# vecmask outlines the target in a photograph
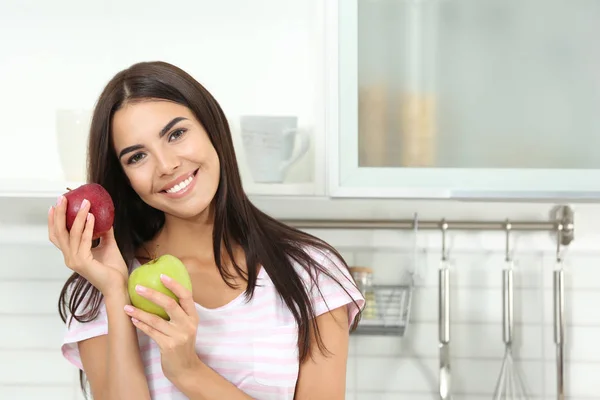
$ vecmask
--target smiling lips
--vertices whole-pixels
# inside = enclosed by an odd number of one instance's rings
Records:
[[[170,189],[166,190],[167,193],[176,193],[188,186],[191,182],[193,180],[194,176],[192,175],[180,183],[176,185]]]
[[[174,198],[182,197],[186,193],[193,187],[198,170],[192,171],[192,173],[185,175],[170,183],[160,192]]]

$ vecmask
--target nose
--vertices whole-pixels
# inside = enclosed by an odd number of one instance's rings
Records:
[[[168,151],[164,151],[156,155],[157,161],[157,168],[158,172],[161,176],[165,175],[169,175],[173,173],[173,172],[177,170],[181,163],[178,156],[174,152]]]

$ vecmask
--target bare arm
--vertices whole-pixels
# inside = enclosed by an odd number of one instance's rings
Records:
[[[130,303],[127,287],[128,270],[115,240],[113,228],[101,236],[100,244],[92,249],[94,217],[90,212],[90,201],[83,201],[70,231],[66,227],[66,211],[67,199],[61,196],[55,207],[50,208],[48,215],[48,231],[50,241],[62,251],[66,266],[86,279],[104,295],[108,322],[108,334],[82,341],[78,345],[83,367],[89,382],[95,400],[150,399],[149,390],[142,363],[135,329],[124,310],[124,306]]]
[[[94,399],[98,400],[145,399],[151,399],[141,357],[135,328],[123,309],[126,304],[130,304],[129,296],[124,288],[107,295],[105,299],[109,329],[108,334],[83,341],[79,343],[79,347],[83,368],[86,373]]]
[[[299,376],[294,400],[344,400],[346,390],[346,374],[349,340],[348,317],[346,305],[316,317],[322,341],[328,351],[324,356],[319,350],[313,333],[312,338],[312,358],[308,358],[300,367]]]

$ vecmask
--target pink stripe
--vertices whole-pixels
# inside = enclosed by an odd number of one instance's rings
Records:
[[[283,394],[283,392],[288,393],[293,393],[295,386],[285,387],[284,388],[280,387],[261,385],[253,384],[249,383],[240,385],[239,389],[245,392],[247,391],[251,391],[254,393],[262,394],[260,393],[269,394]]]
[[[248,395],[250,392],[260,394],[283,394],[283,392],[292,394],[295,386],[285,387],[286,388],[271,386],[266,386],[255,384],[249,383],[247,384],[241,384],[238,388]],[[154,396],[171,393],[180,393],[178,389],[173,386],[155,389],[151,389],[151,394]]]
[[[203,341],[197,341],[197,346],[211,348],[223,347],[225,344],[229,348],[241,348],[239,347],[247,348],[249,343],[245,342],[233,342],[227,343],[215,341],[207,341],[201,340]],[[280,343],[274,342],[272,343],[268,343],[269,348],[277,350],[283,349],[287,349],[290,347],[289,343]]]
[[[292,358],[290,357],[264,356],[255,356],[250,354],[243,358],[238,355],[219,355],[200,353],[197,355],[205,362],[209,364],[222,362],[223,363],[259,363],[283,366],[298,365],[298,361],[297,357]],[[143,360],[144,367],[148,368],[161,363],[161,356],[159,355]]]
[[[151,389],[150,391],[153,396],[170,393],[180,393],[176,387],[174,386],[169,386],[165,387],[157,389]]]
[[[146,367],[147,368],[152,366],[161,362],[161,357],[160,355],[158,356],[146,359],[143,362],[144,367]]]
[[[319,296],[319,298],[314,302],[314,306],[315,310],[325,311],[329,311],[342,306],[349,305],[354,306],[354,302],[344,293],[336,293],[338,294],[328,297],[326,300]],[[354,299],[359,305],[362,299],[360,299],[355,297]]]
[[[210,334],[218,335],[220,339],[228,338],[232,339],[243,338],[253,338],[257,336],[256,327],[252,326],[243,329],[232,331],[223,331],[207,332]],[[266,328],[261,336],[271,336],[269,328]],[[290,332],[285,334],[291,335],[294,333],[290,329]],[[235,321],[230,321],[228,322],[235,325]],[[200,332],[200,337],[202,337],[203,332]],[[277,329],[277,326],[272,328]]]
[[[261,320],[278,320],[282,317],[281,313],[277,313],[272,310],[268,310],[266,306],[263,310],[269,313],[261,315],[253,310],[252,313],[245,312],[243,319],[241,316],[235,319],[235,323],[253,323],[257,322]],[[217,326],[229,326],[231,323],[231,316],[226,317],[221,319],[207,319],[200,321],[199,325],[200,327]],[[289,323],[296,323],[290,313]]]
[[[261,379],[270,379],[276,381],[283,381],[297,378],[297,372],[291,373],[264,372],[256,373],[256,372],[253,374],[260,375]],[[226,368],[216,367],[212,369],[220,375],[229,377],[237,375],[242,374],[246,375],[249,371],[245,370],[241,368]],[[154,372],[156,373],[147,374],[147,379],[154,381],[160,379],[166,379],[162,372]]]
[[[260,375],[262,379],[271,379],[276,381],[294,379],[297,377],[297,373],[276,373],[264,372],[266,373],[260,372],[261,373],[254,372],[255,375]],[[236,375],[242,373],[246,374],[252,371],[243,370],[245,369],[227,368],[216,367],[212,369],[222,376],[226,375],[231,376]]]
[[[262,311],[275,307],[282,306],[287,308],[284,302],[279,297],[274,287],[269,286],[267,287],[261,287],[266,291],[257,292],[257,293],[250,303],[246,303],[245,298],[235,309],[227,310],[222,310],[221,317],[225,318],[239,315],[244,316],[248,316],[248,307],[252,307],[252,314],[258,314]],[[212,319],[212,317],[204,320],[206,321]],[[208,312],[213,311],[209,309]]]
[[[152,349],[153,348],[157,348],[158,346],[152,341],[151,341],[147,344],[143,345],[139,347],[141,353],[145,353]]]
[[[67,333],[66,338],[68,341],[82,334],[90,331],[95,329],[102,328],[104,331],[107,327],[107,322],[96,321],[83,324],[79,324],[77,328],[74,328]]]
[[[285,358],[278,357],[264,356],[250,356],[247,361],[254,363],[262,363],[281,366],[285,366],[294,365],[298,363],[298,359],[289,357]],[[221,355],[199,354],[199,357],[207,362],[227,362],[238,363],[246,361],[235,355]]]
[[[78,352],[78,351],[70,347],[65,347],[65,350],[63,350],[63,354],[65,358],[78,368],[81,369],[83,368]]]
[[[161,371],[152,373],[150,374],[146,374],[147,380],[151,380],[155,384],[158,382],[154,382],[161,379],[167,379],[164,375],[162,371],[161,369]]]

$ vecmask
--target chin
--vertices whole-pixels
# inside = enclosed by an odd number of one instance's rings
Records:
[[[161,204],[160,206],[156,207],[162,211],[168,216],[180,219],[194,221],[205,218],[206,216],[210,214],[211,208],[211,202],[203,199],[196,199],[196,201],[189,202],[188,204],[182,204],[178,207],[174,207],[170,205]]]

